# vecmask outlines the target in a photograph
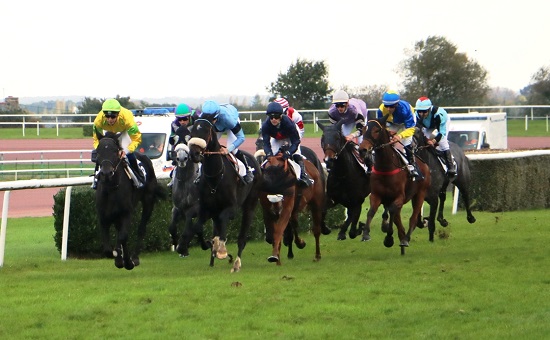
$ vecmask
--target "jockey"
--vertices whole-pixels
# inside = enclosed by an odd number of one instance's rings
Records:
[[[170,150],[174,150],[176,145],[182,143],[186,144],[190,134],[188,127],[191,121],[192,115],[194,112],[187,104],[181,103],[176,107],[175,116],[175,120],[171,124],[171,131],[169,139]],[[173,176],[174,169],[172,169],[170,173],[170,177],[171,179],[167,186],[171,187],[174,181]],[[172,165],[176,166],[176,161],[172,159]]]
[[[314,182],[306,172],[300,148],[300,137],[296,125],[288,116],[284,115],[282,106],[276,102],[270,102],[267,107],[266,114],[268,117],[261,126],[262,135],[264,142],[264,149],[266,157],[273,156],[273,150],[279,150],[287,142],[290,146],[283,154],[283,159],[289,159],[292,155],[292,159],[300,166],[301,172],[299,183],[305,186],[311,186]]]
[[[230,104],[224,104],[220,105],[216,102],[212,100],[208,100],[203,103],[201,118],[204,118],[212,122],[217,133],[218,140],[224,132],[227,132],[227,140],[228,148],[222,148],[222,152],[231,153],[243,163],[246,169],[246,174],[243,178],[244,183],[251,183],[254,178],[247,161],[246,156],[237,148],[245,141],[245,136],[240,124],[239,114],[236,108]]]
[[[123,132],[127,132],[131,140],[130,144],[124,148],[124,154],[136,178],[133,178],[136,187],[140,188],[144,185],[145,179],[144,175],[138,165],[134,152],[137,147],[142,141],[141,134],[131,111],[121,106],[119,102],[115,99],[107,99],[102,105],[102,109],[95,118],[93,126],[93,145],[94,149],[93,154],[99,143],[97,133],[103,134],[103,130],[109,131],[114,133]],[[94,181],[91,188],[96,189],[97,185],[97,180],[94,175]],[[96,173],[99,167],[97,163],[95,173]]]
[[[408,162],[408,169],[413,180],[419,179],[420,180],[424,178],[418,171],[415,166],[413,138],[416,121],[416,116],[414,115],[412,106],[407,102],[400,99],[400,95],[395,91],[389,90],[383,94],[382,103],[377,112],[378,119],[389,114],[386,127],[389,131],[396,133],[392,137],[392,142],[400,142],[404,147]]]
[[[281,97],[278,97],[273,101],[278,103],[282,106],[283,110],[283,113],[287,115],[296,125],[299,132],[300,138],[301,139],[303,138],[305,131],[302,115],[292,107],[289,106],[289,102],[285,98]]]
[[[432,146],[437,145],[435,149],[444,153],[447,170],[447,175],[450,179],[457,175],[457,170],[452,158],[447,137],[447,132],[449,120],[446,110],[440,107],[434,106],[428,97],[420,97],[416,102],[415,110],[419,121],[418,125],[421,127],[422,131],[428,140],[428,144]]]
[[[348,94],[342,90],[337,90],[332,97],[332,105],[330,106],[328,111],[329,121],[334,124],[343,119],[342,132],[348,142],[353,142],[356,137],[360,145],[362,138],[362,131],[365,124],[365,118],[367,115],[367,107],[365,102],[359,99],[353,98],[350,99]],[[353,128],[356,128],[356,131],[352,133]]]

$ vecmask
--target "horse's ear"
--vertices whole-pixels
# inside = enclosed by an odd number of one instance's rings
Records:
[[[381,118],[378,120],[381,125],[384,126],[385,126],[388,118],[389,118],[389,114],[384,115],[382,118]]]
[[[325,126],[319,121],[317,121],[317,124],[319,128],[323,131],[324,131]]]
[[[344,123],[344,119],[340,119],[336,124],[336,126],[335,124],[337,130],[340,131],[341,131],[341,128]]]

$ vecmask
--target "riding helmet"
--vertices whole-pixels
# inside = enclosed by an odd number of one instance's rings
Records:
[[[396,91],[390,90],[383,94],[382,101],[385,106],[397,104],[398,103],[400,99],[400,96]]]
[[[120,112],[121,108],[121,106],[117,99],[111,99],[104,100],[106,101],[102,104],[102,111],[111,111]]]
[[[333,94],[332,99],[332,103],[347,103],[349,100],[349,96],[346,91],[342,90],[338,90]]]
[[[182,103],[177,106],[175,113],[176,116],[183,117],[191,115],[191,111],[189,106],[186,104]]]
[[[283,107],[277,102],[272,102],[268,104],[266,112],[267,115],[272,114],[283,114]]]
[[[421,110],[428,110],[432,107],[432,103],[430,99],[427,97],[420,97],[417,101],[415,107],[415,109],[416,111]]]

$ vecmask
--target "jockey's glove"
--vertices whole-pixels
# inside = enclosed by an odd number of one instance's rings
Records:
[[[284,160],[286,160],[290,158],[291,156],[290,152],[289,151],[285,151],[283,154],[283,156],[282,156]]]

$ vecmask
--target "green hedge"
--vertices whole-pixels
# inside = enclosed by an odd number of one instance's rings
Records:
[[[539,156],[531,156],[501,159],[490,159],[470,160],[472,179],[471,196],[476,203],[473,209],[494,212],[550,208],[550,159],[550,155],[541,155]]]
[[[86,186],[73,187],[71,198],[71,207],[69,219],[68,247],[67,251],[70,257],[83,258],[93,258],[100,257],[102,249],[95,205],[95,191]],[[170,249],[170,236],[168,230],[171,218],[171,211],[172,207],[171,198],[167,200],[158,202],[155,207],[152,217],[149,223],[144,244],[144,252],[166,251]],[[54,197],[54,204],[53,209],[55,234],[54,238],[57,249],[61,252],[64,205],[66,188],[59,191]],[[263,218],[260,205],[258,204],[249,235],[249,240],[264,240]],[[344,216],[344,208],[340,206],[329,211],[326,218],[326,222],[328,226],[340,224]],[[229,224],[228,243],[235,243],[237,238],[241,219],[239,215]],[[308,232],[312,226],[309,212],[305,212],[300,215],[300,232]],[[130,247],[135,242],[137,227],[142,206],[138,204],[134,218],[132,231],[130,237]],[[211,221],[205,225],[205,233],[207,237],[211,237]],[[179,222],[180,234],[183,227],[183,222]],[[114,227],[112,227],[112,241],[115,237]],[[161,185],[166,185],[167,180],[160,180]],[[198,246],[195,239],[192,246]]]
[[[86,137],[92,137],[93,135],[93,126],[91,125],[84,125],[82,128],[83,132],[83,136]]]
[[[259,126],[257,122],[245,121],[241,121],[240,124],[245,135],[257,135],[259,130]]]

